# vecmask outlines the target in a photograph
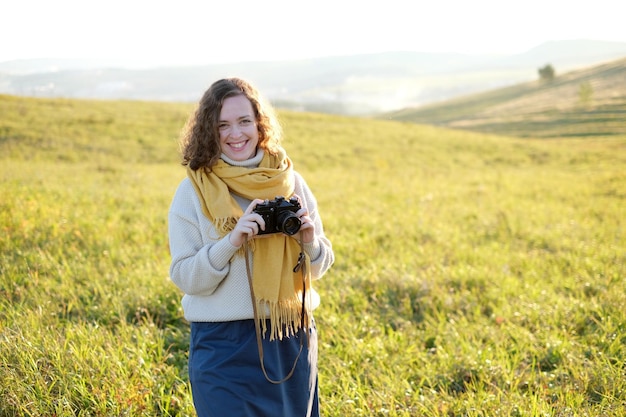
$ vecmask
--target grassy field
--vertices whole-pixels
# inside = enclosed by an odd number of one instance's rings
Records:
[[[321,404],[324,416],[622,416],[626,405],[626,136],[540,140],[485,135],[398,122],[281,112],[286,134],[285,147],[315,193],[337,258],[334,268],[316,285],[324,300],[316,315],[320,336]],[[41,100],[0,96],[0,416],[193,416],[186,366],[189,327],[182,317],[179,290],[168,280],[167,210],[174,191],[185,172],[178,162],[176,138],[192,106],[160,103]]]

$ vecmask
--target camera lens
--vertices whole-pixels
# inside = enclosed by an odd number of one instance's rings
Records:
[[[301,224],[300,219],[292,212],[287,211],[280,214],[277,219],[277,228],[279,231],[289,235],[293,235],[299,231]]]

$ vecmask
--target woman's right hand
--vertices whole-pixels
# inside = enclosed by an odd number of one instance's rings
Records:
[[[233,230],[229,233],[229,240],[232,245],[236,247],[240,247],[245,242],[246,238],[251,239],[258,235],[259,230],[265,230],[265,223],[261,215],[252,211],[259,204],[265,201],[260,199],[255,199],[249,204],[244,213],[239,219]]]

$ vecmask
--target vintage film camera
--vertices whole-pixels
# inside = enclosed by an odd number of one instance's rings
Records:
[[[301,208],[300,204],[297,198],[293,197],[288,200],[281,196],[277,196],[274,200],[266,200],[255,207],[253,212],[260,214],[265,222],[265,230],[259,230],[259,234],[284,233],[288,235],[293,235],[299,231],[301,225],[301,221],[295,213]]]

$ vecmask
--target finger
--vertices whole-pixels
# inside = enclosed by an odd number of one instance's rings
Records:
[[[256,213],[251,213],[249,216],[251,221],[259,228],[262,230],[265,230],[266,224],[266,223],[262,216]]]
[[[301,207],[302,206],[303,208],[302,199],[299,195],[295,194],[291,197],[295,197],[298,201]]]
[[[258,233],[258,226],[254,223],[248,223],[250,224],[241,225],[241,226],[240,230],[242,234],[249,236],[247,237],[252,237]]]
[[[312,222],[308,222],[302,221],[301,224],[300,230],[303,230],[314,229],[314,225]]]
[[[304,215],[299,217],[300,220],[302,225],[307,224],[312,224],[313,222],[312,218],[311,217],[307,215]]]
[[[261,199],[255,199],[249,204],[244,213],[244,215],[246,215],[252,213],[255,207],[259,204],[263,203],[265,201]]]

